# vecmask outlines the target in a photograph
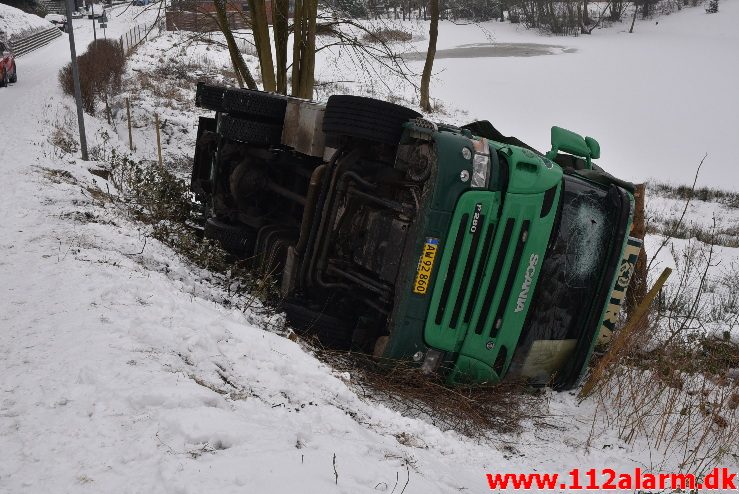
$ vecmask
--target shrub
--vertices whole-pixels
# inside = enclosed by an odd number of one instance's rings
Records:
[[[380,28],[373,31],[368,31],[363,37],[364,41],[373,43],[406,42],[411,41],[412,37],[411,33],[399,29],[385,28]]]
[[[706,9],[706,13],[717,13],[718,11],[718,0],[710,0],[710,1],[707,8]]]
[[[112,95],[120,90],[123,75],[125,68],[125,58],[119,44],[113,40],[99,39],[90,44],[88,51],[77,57],[80,76],[80,84],[82,103],[85,111],[91,115],[95,115],[95,107],[97,102],[105,103],[107,114],[110,118],[109,101]],[[74,96],[74,85],[72,75],[71,62],[59,71],[59,82],[64,92],[69,95]]]

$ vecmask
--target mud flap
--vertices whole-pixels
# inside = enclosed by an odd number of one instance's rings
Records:
[[[210,179],[212,160],[217,140],[216,129],[216,119],[212,118],[200,117],[199,120],[191,180],[190,190],[197,195],[211,194]]]

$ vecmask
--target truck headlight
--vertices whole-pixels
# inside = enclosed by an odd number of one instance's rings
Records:
[[[484,188],[487,187],[490,164],[490,159],[488,155],[480,154],[475,154],[473,161],[473,170],[471,184],[472,187]]]
[[[471,186],[477,188],[486,188],[488,185],[488,178],[490,171],[490,150],[489,141],[485,138],[481,138],[477,139],[470,139],[473,148],[475,152],[473,160],[473,170],[471,182]]]

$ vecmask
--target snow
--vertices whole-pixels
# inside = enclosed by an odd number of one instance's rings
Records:
[[[592,399],[580,403],[574,394],[546,392],[544,416],[518,433],[468,439],[418,418],[404,417],[383,404],[357,395],[351,386],[352,377],[335,373],[298,343],[261,328],[268,322],[254,312],[233,309],[211,274],[195,269],[128,219],[116,203],[100,202],[95,193],[111,185],[88,172],[94,165],[60,153],[47,142],[56,123],[75,129],[70,99],[59,92],[56,73],[69,57],[65,36],[22,58],[20,83],[0,90],[0,108],[13,118],[0,122],[4,191],[0,204],[0,283],[6,289],[0,300],[0,493],[43,492],[199,493],[204,492],[375,492],[435,493],[488,491],[485,472],[567,472],[576,467],[669,471],[679,469],[674,459],[661,457],[639,439],[629,445],[593,417],[597,405]],[[551,121],[554,106],[589,132],[603,114],[586,118],[573,105],[583,86],[549,79],[553,88],[534,95],[525,81],[516,91],[501,73],[516,74],[516,81],[553,71],[553,63],[580,55],[566,54],[520,60],[494,58],[496,71],[467,73],[465,91],[449,91],[446,100],[504,122],[504,129],[528,138]],[[613,53],[614,33],[586,40],[565,40],[595,64],[598,52]],[[102,120],[85,117],[91,146],[103,144],[103,132],[111,131],[108,146],[124,153],[127,146]],[[619,45],[625,50],[649,50],[661,38],[642,23],[636,28],[639,35]],[[652,122],[640,117],[636,126],[614,107],[607,111],[614,128],[653,133]],[[118,9],[107,35],[118,36],[142,19]],[[74,22],[79,53],[93,37],[89,19]],[[476,85],[490,84],[511,98],[480,99]],[[597,94],[621,91],[623,80],[615,76],[602,82]],[[523,120],[514,96],[529,93],[532,111]],[[477,28],[466,28],[455,42],[476,42]],[[444,59],[440,76],[453,78],[456,60]],[[174,140],[169,153],[177,154],[193,135]],[[552,92],[561,95],[561,104],[538,107]],[[510,32],[518,40],[540,40],[535,34]],[[722,16],[737,12],[730,3],[721,3]],[[142,138],[140,156],[153,151]],[[623,169],[619,175],[629,178],[640,170]],[[736,457],[726,457],[727,466],[737,470]],[[607,132],[597,133],[605,150]],[[142,52],[161,48],[158,40]],[[149,99],[146,112],[159,108]],[[466,67],[478,70],[481,58]],[[674,146],[688,141],[672,137]]]
[[[446,109],[467,111],[467,120],[488,119],[506,135],[514,135],[538,149],[549,150],[549,128],[554,124],[596,138],[601,143],[602,157],[599,164],[616,175],[637,182],[653,178],[691,184],[700,159],[708,153],[698,184],[739,191],[739,170],[733,141],[739,133],[739,98],[735,95],[739,72],[736,51],[739,41],[739,1],[721,1],[719,14],[706,14],[703,7],[687,8],[668,16],[637,22],[633,34],[628,34],[628,21],[578,37],[543,36],[514,24],[493,22],[465,26],[447,21],[440,22],[438,50],[446,50],[471,45],[526,43],[562,46],[557,54],[529,57],[445,58],[435,60],[430,97],[441,101]],[[417,102],[417,94],[401,80],[385,76],[387,86],[362,80],[344,54],[342,58],[325,57],[324,63],[318,62],[319,80],[359,80],[354,86],[375,91],[381,97],[400,94]],[[412,51],[426,51],[428,23],[401,22],[397,24],[413,31],[416,39],[408,48]],[[409,65],[420,78],[423,61],[409,61]],[[341,72],[342,61],[349,69]]]
[[[15,37],[22,37],[29,34],[54,27],[50,22],[34,14],[28,14],[18,9],[8,5],[0,4],[0,40],[4,36],[11,40]]]

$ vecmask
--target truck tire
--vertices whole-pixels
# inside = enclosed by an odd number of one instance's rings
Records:
[[[244,257],[251,255],[256,234],[246,226],[228,224],[216,218],[211,217],[206,220],[204,231],[205,238],[216,240],[220,243],[223,249],[232,254],[238,257]]]
[[[313,336],[317,337],[321,344],[333,349],[349,349],[351,344],[352,327],[344,320],[331,315],[313,310],[301,304],[293,302],[285,301],[281,307],[285,312],[288,322],[300,336]]]
[[[398,145],[402,132],[402,124],[410,120],[421,116],[418,112],[395,104],[370,98],[347,95],[334,95],[328,98],[323,121],[323,132],[328,135],[352,137],[392,145]]]
[[[219,86],[214,86],[199,82],[197,85],[195,102],[197,107],[203,108],[218,112],[223,112],[223,100],[226,90],[226,88]]]
[[[197,84],[196,97],[196,106],[218,112],[244,116],[251,120],[283,124],[287,103],[287,97],[280,95],[254,90],[235,88],[227,88],[220,86],[214,86],[201,82]]]
[[[14,63],[13,69],[13,73],[9,80],[10,83],[17,83],[17,68],[15,64]]]
[[[1,78],[0,76],[0,87],[7,87],[8,85],[8,80],[7,71],[3,69],[2,76]]]
[[[287,103],[287,98],[283,96],[265,92],[245,89],[230,88],[232,89],[227,89],[223,97],[223,111],[233,114],[240,114],[246,116],[252,120],[273,122],[282,124],[284,121]]]
[[[275,145],[280,144],[282,135],[282,124],[270,122],[263,122],[244,119],[228,115],[220,115],[217,130],[218,134],[227,139],[247,143],[261,145]]]

